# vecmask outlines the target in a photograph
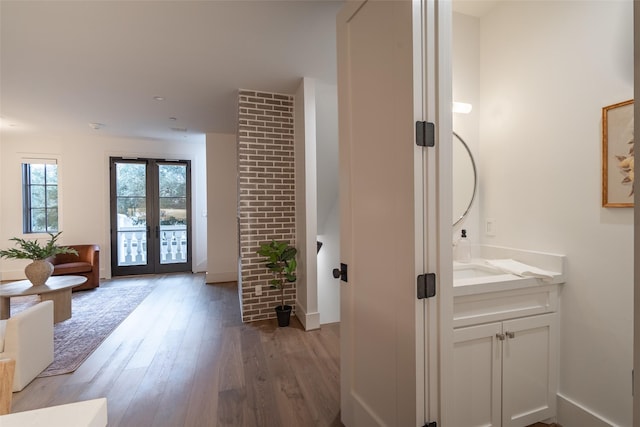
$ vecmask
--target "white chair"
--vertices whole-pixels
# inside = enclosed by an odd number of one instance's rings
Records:
[[[18,412],[5,415],[0,415],[0,426],[7,427],[106,427],[108,423],[107,398],[99,398],[91,400],[31,410],[30,411]]]
[[[13,388],[14,392],[20,391],[53,362],[54,355],[53,330],[53,313],[54,309],[52,301],[43,301],[22,311],[6,320],[0,320],[0,359],[12,359],[16,361]]]

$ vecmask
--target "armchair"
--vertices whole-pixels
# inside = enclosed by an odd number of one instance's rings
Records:
[[[100,249],[98,245],[90,244],[85,244],[81,245],[67,245],[68,247],[76,250],[79,255],[71,254],[59,254],[49,260],[54,266],[53,276],[62,275],[80,275],[87,278],[86,282],[71,289],[74,291],[92,289],[99,286],[99,267]]]
[[[52,301],[43,301],[20,312],[6,320],[0,320],[0,359],[15,359],[15,370],[12,388],[14,392],[20,391],[54,361],[53,321],[53,313],[54,309]]]

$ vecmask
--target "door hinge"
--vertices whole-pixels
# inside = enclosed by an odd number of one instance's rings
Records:
[[[422,299],[434,297],[436,294],[436,277],[435,273],[428,273],[426,274],[422,274],[417,276],[417,298]]]
[[[416,145],[424,147],[435,147],[435,127],[434,123],[430,122],[422,121],[416,121]]]
[[[426,424],[422,427],[437,427],[437,422],[430,422]]]

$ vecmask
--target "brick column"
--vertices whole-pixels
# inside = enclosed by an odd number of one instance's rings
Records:
[[[241,90],[239,94],[238,158],[239,183],[238,212],[239,217],[241,294],[243,322],[275,318],[275,306],[279,305],[279,291],[270,288],[268,283],[272,276],[262,263],[262,259],[256,252],[261,244],[273,240],[286,241],[295,246],[295,200],[293,96],[255,91]],[[285,289],[286,304],[295,306],[295,284],[289,284]],[[262,296],[255,296],[256,285],[262,285]]]

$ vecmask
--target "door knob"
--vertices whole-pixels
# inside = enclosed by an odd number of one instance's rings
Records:
[[[340,278],[342,281],[347,282],[348,280],[348,268],[346,264],[342,263],[340,265],[340,269],[337,268],[333,269],[332,273],[334,278]]]

